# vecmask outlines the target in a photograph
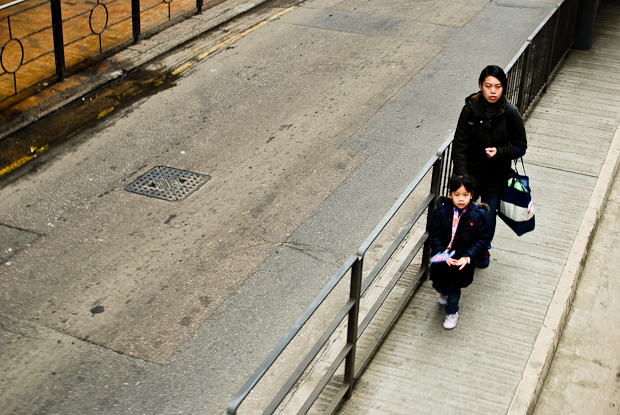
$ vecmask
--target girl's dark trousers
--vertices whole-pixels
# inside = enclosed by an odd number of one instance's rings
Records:
[[[475,268],[473,264],[468,264],[461,270],[456,266],[449,266],[445,263],[437,263],[431,265],[431,279],[433,282],[432,286],[438,293],[447,296],[447,304],[445,307],[446,314],[455,314],[459,309],[459,302],[461,295],[461,289],[470,285],[473,280],[473,275]]]

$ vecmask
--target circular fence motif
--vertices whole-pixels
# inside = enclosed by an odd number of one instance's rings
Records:
[[[107,7],[103,3],[99,3],[90,11],[89,24],[90,28],[93,34],[100,35],[104,32],[107,27],[108,23],[109,15]]]
[[[15,74],[19,70],[23,63],[24,57],[24,49],[22,44],[20,40],[15,39],[11,39],[4,44],[0,53],[0,64],[3,70],[7,73],[11,74]]]

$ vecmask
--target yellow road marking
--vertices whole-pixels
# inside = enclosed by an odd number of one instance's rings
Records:
[[[35,157],[39,154],[47,150],[48,146],[46,145],[38,149],[32,150],[33,155],[25,156],[18,160],[14,162],[10,165],[0,170],[0,177],[16,169]]]
[[[201,51],[206,47],[204,46],[200,46],[191,51],[188,55],[194,55]]]
[[[176,75],[182,72],[187,69],[193,65],[191,62],[188,62],[178,68],[173,71],[172,70],[172,75]]]
[[[199,54],[199,59],[203,59],[215,52],[253,31],[257,29],[270,21],[274,20],[291,11],[296,8],[293,6],[274,14],[267,19],[237,35],[215,46],[208,51],[200,55]]]
[[[111,107],[99,113],[98,116],[99,119],[103,117],[108,114],[114,110],[114,107]]]
[[[270,16],[268,20],[274,20],[289,12],[293,10],[296,6],[292,6],[279,12],[271,16]]]
[[[267,21],[263,21],[258,24],[233,37],[222,43],[212,48],[207,52],[199,56],[199,59],[204,59],[210,54],[230,44],[249,33],[257,29],[267,23]]]

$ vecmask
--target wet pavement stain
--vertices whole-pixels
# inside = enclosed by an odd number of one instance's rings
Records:
[[[92,313],[92,317],[93,316],[96,314],[103,313],[105,310],[104,306],[98,306],[91,308],[90,312]]]
[[[175,86],[177,77],[171,74],[143,69],[130,73],[50,114],[0,141],[0,180],[7,176],[38,156],[69,141],[78,133],[88,129],[93,128],[104,122],[109,114],[125,109],[142,99],[148,97]]]
[[[169,224],[172,220],[173,219],[178,215],[175,214],[170,214],[168,218],[164,223],[165,224]]]

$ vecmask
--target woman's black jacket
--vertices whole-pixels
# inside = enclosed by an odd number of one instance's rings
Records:
[[[498,102],[498,108],[495,115],[490,119],[486,116],[483,93],[479,92],[467,97],[459,118],[454,138],[452,155],[455,174],[469,174],[474,180],[474,195],[481,196],[499,193],[508,177],[511,166],[511,160],[518,157],[514,147],[521,149],[521,156],[525,154],[527,147],[527,142],[524,122],[516,107],[513,106],[513,119],[507,122],[505,112],[510,104],[503,95]],[[497,154],[491,158],[487,157],[485,151],[487,147],[497,147]]]
[[[471,258],[471,263],[467,265],[460,272],[456,266],[449,266],[445,263],[432,263],[431,268],[431,280],[444,286],[453,285],[463,288],[472,283],[475,266],[475,260],[478,255],[486,250],[490,241],[490,231],[487,225],[487,214],[489,209],[488,205],[471,203],[462,215],[459,222],[451,249],[456,251],[453,258],[458,259],[465,256]],[[440,198],[438,205],[434,213],[429,231],[428,241],[433,255],[445,251],[450,241],[452,233],[453,205],[451,200],[446,198]]]

